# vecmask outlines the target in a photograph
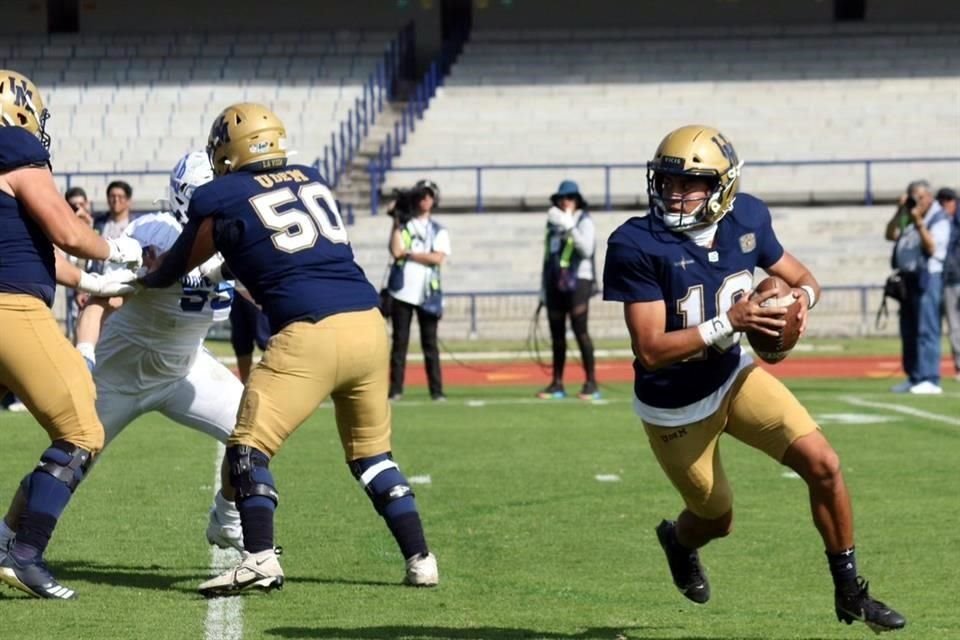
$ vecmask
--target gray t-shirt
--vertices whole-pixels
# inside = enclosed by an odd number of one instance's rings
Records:
[[[933,254],[928,257],[924,255],[920,234],[915,225],[911,223],[904,228],[897,242],[895,258],[897,268],[902,271],[909,272],[918,272],[925,267],[930,274],[937,274],[942,272],[950,237],[950,220],[939,203],[934,202],[924,217],[923,222],[933,237],[935,246]]]

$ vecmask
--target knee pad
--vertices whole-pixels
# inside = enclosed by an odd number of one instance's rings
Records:
[[[40,458],[40,462],[35,470],[44,472],[52,476],[67,486],[72,493],[84,477],[92,463],[92,455],[89,451],[64,440],[57,440],[52,442],[50,447],[44,451]]]
[[[269,457],[257,449],[244,445],[228,447],[226,453],[230,471],[230,481],[236,492],[237,503],[246,498],[256,496],[263,496],[273,501],[274,505],[278,505],[279,499],[272,475],[269,470]]]
[[[390,504],[409,497],[411,505],[409,510],[416,510],[412,500],[415,495],[407,480],[403,475],[389,453],[354,460],[349,465],[352,473],[372,501],[377,512],[382,515]]]

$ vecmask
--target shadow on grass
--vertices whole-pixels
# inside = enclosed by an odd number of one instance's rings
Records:
[[[328,627],[277,627],[266,630],[266,636],[288,639],[388,640],[769,640],[769,635],[733,636],[672,636],[661,635],[667,630],[662,627],[639,627],[615,628],[611,627],[591,628],[572,634],[497,627],[454,628],[450,627],[382,626],[378,627],[348,628]],[[798,640],[829,640],[811,637]]]
[[[174,567],[158,565],[121,565],[92,563],[88,561],[68,561],[52,562],[51,569],[58,580],[70,587],[73,580],[136,589],[170,590],[196,594],[197,585],[215,575],[208,567]],[[381,587],[402,587],[399,580],[391,582],[383,581],[350,579],[337,577],[323,578],[319,577],[287,576],[287,584],[355,585]]]

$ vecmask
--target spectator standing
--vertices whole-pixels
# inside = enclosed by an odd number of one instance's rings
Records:
[[[439,201],[439,188],[430,180],[420,180],[410,193],[411,217],[406,221],[396,211],[390,241],[390,251],[398,268],[402,270],[402,286],[391,288],[389,292],[393,299],[391,317],[393,331],[391,349],[389,398],[394,401],[402,397],[409,340],[413,314],[417,316],[430,396],[435,401],[447,400],[443,391],[438,342],[438,326],[442,311],[440,280],[440,267],[451,252],[451,243],[448,231],[431,217],[433,209]]]
[[[547,310],[552,346],[552,382],[536,395],[542,399],[566,397],[563,379],[566,355],[566,322],[568,317],[580,351],[586,379],[578,397],[587,401],[600,398],[596,380],[594,350],[588,331],[589,298],[596,292],[595,245],[595,226],[587,210],[587,204],[574,181],[564,180],[550,199],[553,206],[548,210],[542,280],[542,298]]]
[[[893,259],[894,267],[902,274],[906,292],[900,307],[900,332],[902,344],[902,365],[908,378],[892,388],[892,392],[928,395],[943,393],[940,384],[941,303],[943,292],[943,268],[950,236],[950,220],[940,204],[935,200],[928,181],[913,182],[887,227],[886,238],[896,242]],[[909,214],[909,221],[905,226],[899,227],[905,209]]]
[[[960,220],[957,216],[958,201],[956,191],[950,188],[941,188],[936,195],[936,200],[950,219],[950,238],[943,270],[944,289],[943,294],[943,309],[947,322],[952,355],[955,369],[955,379],[960,382]]]

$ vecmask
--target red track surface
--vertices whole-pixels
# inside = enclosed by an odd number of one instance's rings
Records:
[[[781,378],[902,378],[900,358],[889,356],[867,357],[814,357],[787,359],[775,365],[759,364]],[[463,365],[446,362],[442,366],[444,384],[454,386],[519,385],[540,385],[548,381],[551,373],[530,362],[511,362]],[[601,383],[633,381],[633,373],[631,361],[601,361],[597,363],[597,377]],[[421,363],[411,362],[407,365],[406,382],[411,385],[426,385],[424,368]],[[955,374],[951,360],[943,359],[941,369],[944,377],[951,377]],[[566,365],[573,379],[580,379],[580,368],[577,360]]]

